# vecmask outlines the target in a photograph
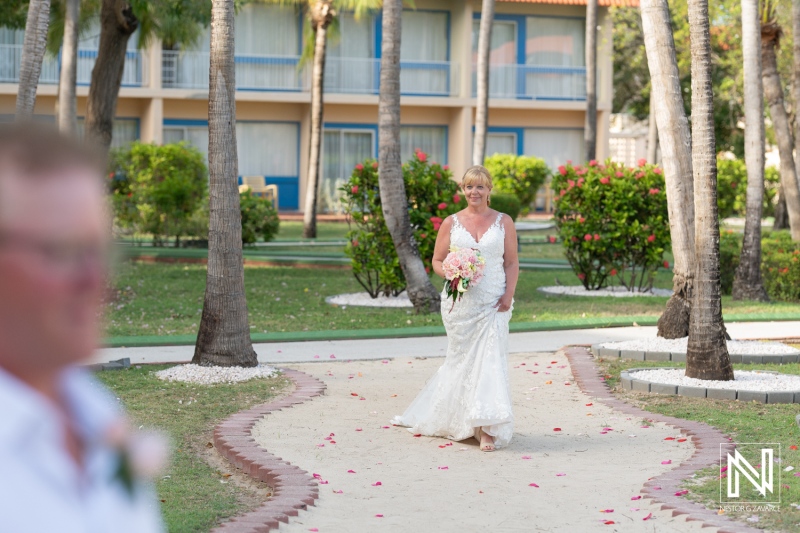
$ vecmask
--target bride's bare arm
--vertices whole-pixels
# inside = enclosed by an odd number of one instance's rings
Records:
[[[496,306],[499,312],[504,312],[510,309],[517,283],[519,274],[519,263],[517,249],[517,238],[514,223],[508,215],[503,215],[502,222],[504,226],[505,235],[504,246],[504,261],[503,265],[506,277],[506,290],[504,294],[498,301]]]
[[[444,271],[441,265],[449,252],[450,244],[450,233],[452,225],[452,217],[448,216],[442,223],[437,234],[432,262],[433,269],[436,274],[445,279]]]

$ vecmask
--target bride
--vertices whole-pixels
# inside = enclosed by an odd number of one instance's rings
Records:
[[[428,382],[402,415],[391,420],[394,425],[409,427],[411,432],[431,436],[443,437],[458,441],[473,437],[478,440],[482,451],[492,451],[509,443],[514,429],[507,368],[508,328],[519,270],[516,234],[512,218],[488,207],[493,182],[488,170],[481,166],[473,166],[467,170],[460,185],[467,200],[467,207],[443,221],[437,237],[432,263],[435,273],[445,278],[442,264],[451,246],[479,249],[485,260],[484,277],[477,285],[469,289],[455,305],[442,293],[441,312],[448,338],[448,346],[445,362]]]

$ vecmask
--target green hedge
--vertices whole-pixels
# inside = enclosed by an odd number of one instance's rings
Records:
[[[546,181],[551,173],[544,160],[536,157],[520,156],[505,154],[496,154],[485,159],[484,165],[492,176],[494,190],[499,193],[512,194],[518,198],[520,206],[520,212],[524,215],[529,213],[538,191]]]
[[[761,269],[764,286],[770,298],[779,301],[800,302],[800,243],[793,242],[788,231],[764,232],[762,239],[762,260]],[[731,294],[736,269],[739,263],[743,235],[729,230],[721,234],[720,247],[720,260],[722,265],[731,265],[721,270],[721,278],[722,292],[727,295]]]
[[[512,220],[516,221],[520,213],[521,209],[520,200],[515,195],[499,192],[495,193],[492,193],[490,197],[490,207],[500,212],[508,215]]]

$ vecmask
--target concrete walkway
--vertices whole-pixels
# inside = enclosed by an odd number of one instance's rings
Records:
[[[441,363],[441,359],[401,357],[384,361],[323,362],[287,365],[323,380],[328,387],[325,395],[291,409],[271,414],[256,425],[252,436],[272,453],[320,477],[320,497],[315,505],[279,527],[281,532],[478,532],[588,531],[675,532],[702,531],[699,522],[687,522],[636,497],[647,479],[665,472],[689,458],[693,452],[691,441],[663,440],[678,435],[674,429],[660,424],[644,428],[642,419],[630,419],[581,392],[573,380],[567,358],[561,353],[512,354],[509,368],[516,429],[510,445],[493,453],[481,453],[474,440],[451,442],[445,439],[413,436],[407,429],[389,425],[390,417],[401,413]]]
[[[260,361],[280,365],[288,363],[329,361],[332,357],[339,360],[371,360],[413,356],[444,357],[447,343],[446,336],[393,339],[373,339],[269,343],[253,345]],[[656,327],[620,327],[622,328],[584,329],[538,332],[514,333],[510,334],[510,353],[552,352],[566,345],[586,344],[634,339],[656,335]],[[90,363],[102,363],[127,357],[131,359],[132,364],[167,363],[189,362],[194,352],[194,346],[161,346],[157,347],[113,348],[98,350]],[[733,322],[725,324],[731,336],[736,339],[756,339],[800,337],[800,322],[752,322],[738,323]]]

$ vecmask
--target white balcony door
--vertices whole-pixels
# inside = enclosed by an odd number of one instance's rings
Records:
[[[447,148],[447,128],[443,126],[401,126],[400,136],[401,144],[401,161],[404,162],[411,160],[414,156],[416,150],[420,150],[427,155],[427,162],[443,164],[446,162]]]
[[[508,154],[517,155],[517,135],[514,133],[510,133],[488,132],[486,139],[486,146],[485,153],[487,157],[497,154]]]
[[[324,86],[326,92],[368,94],[377,93],[379,81],[378,76],[379,61],[375,59],[375,39],[374,30],[375,26],[374,17],[370,16],[363,16],[357,20],[352,13],[341,13],[338,18],[339,28],[338,35],[329,33],[329,38],[326,59]]]
[[[524,130],[524,155],[542,158],[552,170],[570,161],[578,163],[583,161],[584,133],[582,129],[536,128],[532,128]]]
[[[526,65],[536,67],[535,71],[526,73],[525,94],[537,98],[551,98],[580,99],[585,98],[585,71],[580,70],[585,64],[585,23],[584,19],[544,17],[528,17],[526,21]]]
[[[236,72],[237,88],[249,89],[296,90],[301,87],[301,81],[297,66],[301,46],[299,13],[290,7],[259,4],[245,4],[237,15],[235,22]]]
[[[491,97],[500,98],[515,98],[517,94],[517,22],[508,20],[495,20],[493,24],[490,48],[490,63],[489,92]],[[473,65],[477,65],[477,51],[480,21],[476,19],[473,23],[472,41],[473,59]],[[473,71],[473,88],[476,83],[476,76]]]
[[[448,13],[417,11],[402,11],[401,64],[401,93],[406,94],[449,95],[448,35]]]
[[[370,130],[352,129],[326,129],[324,133],[323,144],[322,175],[318,205],[319,211],[327,213],[336,213],[342,211],[339,188],[350,178],[356,164],[363,163],[365,159],[374,158],[374,132]]]

